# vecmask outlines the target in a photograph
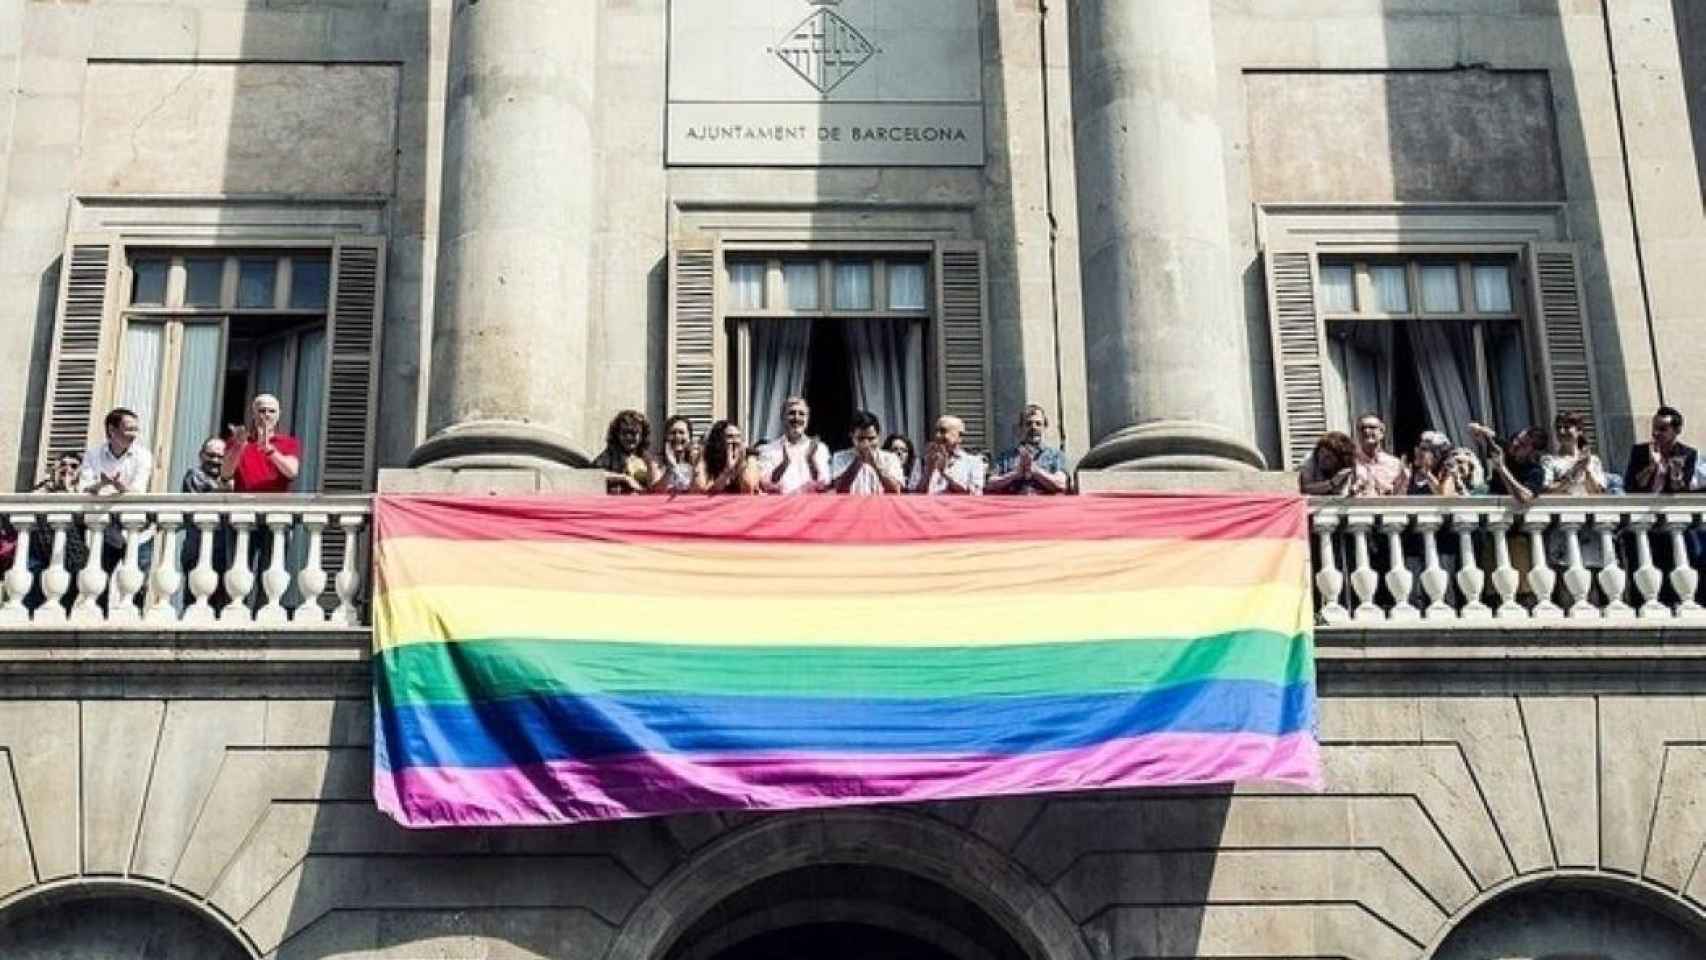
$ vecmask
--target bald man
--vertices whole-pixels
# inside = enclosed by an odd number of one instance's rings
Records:
[[[960,418],[944,414],[936,420],[934,438],[927,446],[914,467],[908,488],[918,492],[928,494],[982,495],[985,486],[986,466],[981,457],[966,452],[961,446],[965,423]]]
[[[300,442],[294,437],[278,432],[281,409],[279,400],[271,394],[259,394],[254,399],[248,424],[228,426],[229,439],[220,471],[221,479],[230,483],[232,490],[241,493],[287,493],[300,471]]]

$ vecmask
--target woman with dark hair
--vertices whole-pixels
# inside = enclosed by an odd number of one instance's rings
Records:
[[[906,436],[898,433],[892,433],[885,438],[880,448],[895,455],[901,461],[902,476],[912,478],[916,455],[912,443]]]
[[[759,470],[755,459],[750,456],[740,427],[725,420],[718,420],[707,432],[702,452],[697,462],[693,490],[708,494],[730,493],[735,494],[758,494],[760,487]]]
[[[654,487],[654,491],[672,494],[689,492],[693,489],[696,461],[690,420],[680,415],[671,415],[664,421],[661,432],[661,446],[658,464],[658,482]]]
[[[631,409],[620,411],[612,420],[607,429],[605,450],[591,463],[593,467],[604,470],[607,475],[607,491],[614,494],[645,493],[656,485],[659,470],[649,456],[649,423],[643,414]]]
[[[1299,490],[1304,494],[1342,496],[1347,495],[1355,475],[1356,447],[1348,435],[1339,431],[1329,431],[1319,438],[1312,453],[1301,464],[1298,473]]]

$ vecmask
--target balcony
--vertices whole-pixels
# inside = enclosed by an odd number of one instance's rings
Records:
[[[1310,506],[1317,618],[1322,639],[1438,631],[1588,630],[1649,631],[1706,626],[1706,606],[1702,606],[1699,544],[1706,544],[1706,496],[1694,497],[1545,498],[1524,510],[1508,498],[1315,499]],[[158,496],[126,498],[0,496],[0,513],[18,533],[17,550],[0,573],[0,632],[37,631],[279,633],[365,631],[370,497],[360,496]],[[115,563],[102,563],[102,541],[114,544]],[[265,547],[267,540],[287,543],[281,551]]]
[[[329,631],[365,629],[366,532],[371,511],[370,496],[194,496],[166,495],[142,497],[0,496],[0,514],[18,534],[15,551],[1,578],[0,631],[113,630],[151,632],[186,630],[239,631]]]

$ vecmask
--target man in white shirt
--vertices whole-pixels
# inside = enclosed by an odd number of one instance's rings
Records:
[[[120,407],[107,413],[105,420],[106,441],[92,448],[85,454],[77,485],[79,492],[91,494],[146,493],[152,476],[153,460],[150,451],[137,441],[140,434],[140,420],[133,411]]]
[[[154,467],[151,452],[139,442],[140,422],[137,413],[119,406],[107,414],[104,421],[106,440],[85,453],[77,484],[78,492],[95,495],[144,494],[148,492]],[[114,518],[103,534],[102,567],[110,573],[114,572],[124,553],[124,529]],[[153,528],[147,526],[139,534],[138,564],[146,574],[151,562]]]
[[[784,401],[782,412],[784,435],[760,445],[759,464],[761,488],[768,494],[820,493],[829,485],[829,452],[826,446],[806,433],[810,416],[810,408],[805,398],[794,396]]]
[[[837,493],[862,495],[902,493],[905,487],[899,459],[892,453],[880,449],[881,426],[877,417],[866,411],[856,411],[851,418],[850,436],[854,447],[836,453],[830,463],[831,486]]]
[[[909,485],[912,490],[927,494],[982,495],[985,485],[986,465],[982,457],[969,454],[960,447],[965,424],[959,417],[944,415],[936,419],[935,438],[926,448],[923,455],[915,465]]]

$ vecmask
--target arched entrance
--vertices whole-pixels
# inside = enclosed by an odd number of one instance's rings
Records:
[[[1079,930],[1054,897],[1020,866],[976,836],[923,815],[901,810],[855,809],[768,817],[712,843],[662,881],[623,926],[606,960],[762,960],[805,954],[842,960],[890,957],[920,960],[1092,960]]]
[[[97,957],[107,960],[251,960],[253,955],[228,928],[204,911],[170,893],[133,884],[74,882],[31,893],[0,908],[0,956],[10,960],[66,960],[70,958]]]
[[[1695,960],[1706,955],[1706,921],[1669,896],[1630,881],[1593,876],[1578,876],[1531,882],[1489,898],[1457,923],[1431,955],[1431,960],[1536,960],[1566,957],[1591,957],[1600,960]]]
[[[804,955],[829,960],[1026,960],[1023,950],[987,913],[964,897],[935,882],[894,869],[868,865],[834,864],[788,870],[750,885],[715,905],[679,937],[665,960],[785,960]]]

